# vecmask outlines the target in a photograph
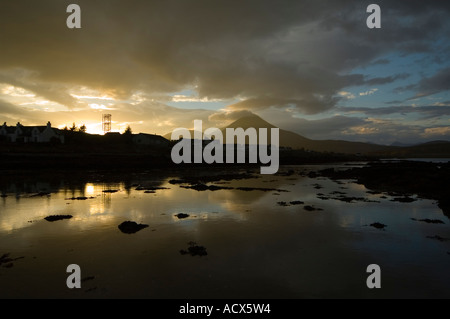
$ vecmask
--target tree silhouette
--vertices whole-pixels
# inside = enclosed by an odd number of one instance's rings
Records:
[[[74,122],[72,126],[70,129],[70,131],[74,132],[78,129],[77,128],[75,124]]]
[[[79,132],[86,133],[87,128],[84,124],[79,128]]]
[[[129,124],[123,134],[130,135],[132,134],[132,130]]]

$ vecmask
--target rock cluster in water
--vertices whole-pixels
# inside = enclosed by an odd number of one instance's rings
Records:
[[[206,256],[207,254],[206,248],[202,246],[198,246],[197,243],[193,242],[188,242],[189,246],[187,250],[180,250],[180,254],[185,255],[185,254],[189,254],[192,256]]]
[[[72,215],[51,215],[44,218],[44,219],[50,222],[66,219],[69,219],[73,217]]]
[[[128,234],[132,234],[137,232],[149,226],[145,224],[137,224],[136,222],[132,221],[123,221],[118,227],[121,232]]]

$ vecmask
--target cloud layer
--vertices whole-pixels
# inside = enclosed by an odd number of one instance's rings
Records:
[[[61,116],[76,118],[81,114],[86,118],[97,116],[102,109],[114,109],[114,117],[130,122],[146,121],[147,125],[166,123],[167,128],[187,122],[194,114],[200,118],[215,120],[238,113],[220,113],[204,110],[185,110],[168,106],[167,101],[191,101],[190,96],[170,95],[190,89],[198,101],[232,100],[227,110],[259,112],[275,108],[281,111],[288,107],[299,114],[313,115],[328,111],[356,96],[348,88],[365,86],[360,96],[380,94],[374,87],[411,79],[405,90],[413,92],[411,98],[423,97],[449,90],[449,66],[412,80],[410,71],[394,69],[388,74],[368,74],[361,71],[368,66],[384,66],[394,62],[385,55],[394,52],[400,55],[422,54],[439,65],[448,62],[450,23],[450,3],[443,1],[377,1],[382,9],[382,28],[374,31],[366,27],[366,8],[370,1],[283,1],[261,0],[232,1],[228,0],[160,1],[78,0],[82,13],[82,29],[74,30],[66,28],[66,8],[70,1],[43,1],[20,0],[3,2],[0,12],[0,83],[23,89],[44,101],[52,102],[58,113],[52,115],[39,113],[17,103],[7,94],[0,95],[0,116],[13,120],[32,116],[36,120]],[[111,105],[76,97],[88,88],[117,101]]]

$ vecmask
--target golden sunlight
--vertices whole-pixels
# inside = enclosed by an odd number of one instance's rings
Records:
[[[95,193],[95,186],[93,184],[89,183],[87,184],[86,185],[85,190],[85,194],[91,196],[93,196]]]

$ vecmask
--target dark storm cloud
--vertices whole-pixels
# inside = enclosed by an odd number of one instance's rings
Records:
[[[371,63],[371,65],[386,65],[390,63],[390,60],[388,59],[379,59]]]
[[[17,106],[0,99],[0,118],[1,120],[0,125],[6,122],[8,126],[16,125],[17,121],[27,125],[30,124],[41,125],[45,125],[50,118],[44,113],[40,112],[21,106]]]
[[[393,105],[397,104],[397,105],[402,103],[404,101],[398,100],[392,100],[394,101],[389,101],[384,103],[387,104]]]
[[[398,74],[391,76],[383,77],[373,78],[365,81],[365,84],[372,85],[381,85],[391,83],[397,80],[401,79],[405,79],[409,77],[411,75],[406,73],[400,73],[402,74]]]
[[[417,85],[416,90],[418,93],[413,98],[423,97],[427,96],[441,92],[450,90],[450,67],[439,71],[434,75],[430,77],[426,77],[422,79]]]
[[[369,30],[366,26],[366,8],[371,1],[288,1],[257,0],[237,1],[224,0],[204,1],[112,1],[78,0],[82,10],[82,29],[70,31],[65,25],[67,5],[72,1],[21,1],[3,1],[0,13],[0,69],[4,82],[23,87],[39,95],[70,107],[78,106],[65,89],[73,85],[84,86],[104,91],[120,99],[127,99],[135,90],[152,94],[162,94],[195,87],[200,98],[237,98],[244,99],[233,108],[261,109],[269,107],[291,105],[306,113],[317,113],[334,107],[338,101],[336,93],[348,86],[355,85],[389,83],[402,78],[398,76],[365,79],[362,74],[344,75],[355,67],[364,66],[373,61],[380,63],[379,55],[398,50],[403,53],[426,52],[432,54],[432,46],[443,34],[448,35],[449,29],[448,15],[449,3],[442,1],[377,1],[382,9],[382,30]],[[15,70],[26,70],[32,72],[19,79],[8,77]],[[427,93],[432,90],[433,78],[421,84]]]
[[[140,122],[144,120],[150,123],[158,130],[158,125],[163,124],[163,133],[168,133],[172,130],[179,127],[185,127],[188,123],[188,127],[192,126],[195,119],[202,120],[206,126],[209,122],[209,118],[215,111],[200,109],[183,109],[166,105],[158,102],[145,101],[135,105],[124,103],[118,104],[116,109],[114,111],[114,116],[117,118],[125,118],[131,122]]]
[[[164,134],[169,133],[176,128],[183,127],[191,127],[196,119],[202,120],[205,126],[214,126],[209,118],[215,114],[214,111],[199,109],[182,109],[170,106],[158,102],[144,101],[136,105],[125,103],[116,104],[113,112],[113,125],[114,131],[117,131],[121,123],[115,119],[126,119],[125,124],[130,124],[134,132],[142,132]],[[1,121],[0,125],[6,121],[8,125],[15,125],[18,121],[25,125],[45,125],[49,120],[53,124],[57,123],[63,118],[66,125],[70,125],[75,122],[78,127],[83,124],[99,122],[102,117],[103,110],[88,109],[64,111],[44,112],[38,111],[23,107],[14,105],[0,99],[0,117]],[[245,112],[238,112],[242,115]],[[53,125],[56,127],[60,125]]]
[[[219,122],[217,123],[226,122],[230,123],[229,122],[237,120],[243,117],[250,116],[254,115],[254,113],[246,110],[237,110],[239,111],[223,112],[218,112],[213,114],[209,116],[209,120],[213,122]]]
[[[446,116],[450,116],[450,106],[441,105],[437,106],[433,105],[434,106],[400,106],[380,107],[376,108],[358,107],[340,107],[336,109],[339,112],[357,113],[361,113],[370,116],[384,116],[397,113],[407,115],[405,114],[416,113],[423,119],[439,117]]]
[[[416,84],[409,84],[409,85],[398,87],[393,90],[394,93],[402,93],[408,91],[414,90],[417,89],[418,85]],[[387,104],[397,104],[403,102],[401,101],[389,101],[391,102],[387,102]]]
[[[7,83],[14,86],[22,88],[35,93],[36,95],[61,104],[70,108],[74,106],[85,106],[85,104],[75,99],[69,94],[66,92],[67,86],[62,83],[52,83],[39,81],[39,78],[35,79],[36,75],[21,69],[13,69],[6,72],[0,72],[0,83]]]
[[[333,139],[342,138],[342,131],[351,127],[357,126],[365,124],[365,120],[359,118],[343,116],[332,116],[334,117],[324,119],[314,120],[296,119],[292,119],[286,126],[287,129],[296,132],[301,135],[314,139]]]
[[[22,108],[17,106],[9,103],[0,99],[0,115],[5,116],[17,114],[24,114],[27,112]]]
[[[424,97],[450,90],[450,67],[448,67],[438,71],[433,75],[429,77],[423,77],[419,82],[395,88],[393,91],[395,93],[402,93],[408,91],[413,91],[417,92],[415,95],[405,100],[406,101],[412,100],[418,98]],[[392,101],[386,103],[390,104],[396,104],[400,101]]]
[[[444,135],[440,134],[439,127],[435,128],[431,126],[432,130],[426,134],[427,127],[386,119],[382,119],[342,115],[316,120],[308,120],[301,118],[294,117],[284,114],[278,110],[271,109],[258,113],[265,118],[271,118],[271,123],[311,139],[324,140],[330,139],[339,140],[345,140],[363,142],[371,142],[376,141],[376,143],[389,145],[397,141],[401,141],[407,143],[418,143],[428,141],[436,138],[443,139],[449,139],[449,132],[443,131]]]

